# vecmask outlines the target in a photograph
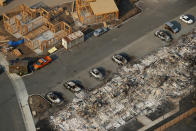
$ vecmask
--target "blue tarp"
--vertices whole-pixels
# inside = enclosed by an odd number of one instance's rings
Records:
[[[9,41],[8,44],[12,46],[16,46],[21,44],[24,43],[24,39],[16,41],[15,42],[13,41]]]

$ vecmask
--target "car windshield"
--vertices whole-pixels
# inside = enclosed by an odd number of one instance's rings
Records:
[[[95,30],[96,33],[99,33],[103,30],[100,29]]]
[[[117,55],[116,58],[121,61],[123,60],[123,57],[119,55]]]
[[[161,32],[159,32],[159,35],[164,37],[166,34],[167,33]]]
[[[184,17],[185,20],[188,21],[191,19],[188,17]]]
[[[72,87],[75,86],[75,83],[71,81],[72,82],[68,82],[68,85]]]
[[[93,70],[94,74],[98,75],[99,73],[100,72],[96,69]]]
[[[35,63],[38,65],[41,65],[43,63],[40,63],[39,61]]]
[[[51,99],[55,100],[58,99],[57,95],[55,94],[50,94]]]
[[[43,58],[40,59],[44,62],[48,62]]]

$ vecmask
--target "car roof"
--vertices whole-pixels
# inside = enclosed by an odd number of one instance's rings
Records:
[[[101,30],[103,29],[99,28],[94,31],[98,32],[103,31]]]
[[[166,22],[165,24],[171,27],[175,25],[174,24],[170,22]]]
[[[73,81],[69,81],[68,84],[72,86],[75,86],[75,83]]]
[[[190,18],[186,15],[182,16],[185,18]]]

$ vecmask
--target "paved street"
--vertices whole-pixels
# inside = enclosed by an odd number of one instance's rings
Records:
[[[14,88],[12,87],[11,82],[10,82],[8,77],[7,77],[6,73],[2,73],[4,74],[0,74],[0,131],[26,131],[23,121],[23,120],[19,105],[18,104],[17,99]]]
[[[29,94],[36,93],[45,92],[53,88],[57,85],[62,83],[63,81],[73,79],[78,73],[83,71],[87,72],[89,67],[97,63],[102,60],[106,57],[111,55],[122,48],[126,47],[128,45],[154,29],[158,27],[167,21],[176,17],[192,7],[196,5],[196,0],[180,0],[162,1],[158,0],[154,1],[146,0],[140,0],[143,2],[142,7],[143,5],[144,12],[126,22],[122,27],[110,31],[102,36],[98,38],[91,38],[87,41],[79,46],[72,49],[68,51],[63,50],[57,53],[58,58],[49,65],[42,69],[36,72],[32,75],[23,78],[25,82]],[[139,47],[142,45],[138,45],[137,50],[132,51],[132,55],[138,52],[140,52]],[[161,1],[158,5],[157,1]],[[97,81],[92,80],[93,83]],[[146,49],[145,52],[149,52]],[[145,41],[140,41],[143,43]],[[88,77],[87,75],[83,77]]]

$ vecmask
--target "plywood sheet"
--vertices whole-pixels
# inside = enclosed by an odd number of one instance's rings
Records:
[[[90,6],[92,10],[95,15],[100,15],[108,13],[118,12],[118,9],[114,1],[115,0],[97,0],[94,2],[90,2]]]

